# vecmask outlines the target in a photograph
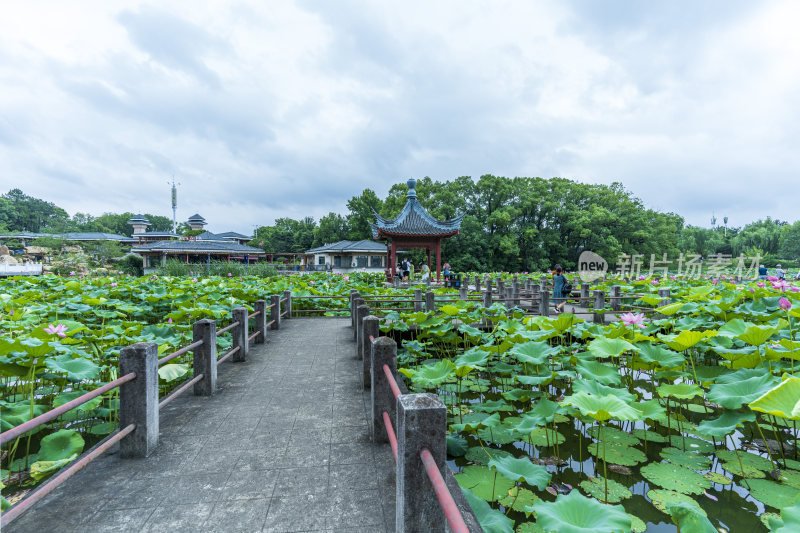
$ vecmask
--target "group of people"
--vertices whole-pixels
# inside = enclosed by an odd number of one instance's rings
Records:
[[[413,279],[415,267],[412,261],[406,256],[397,266],[397,270],[400,274],[403,282]],[[420,268],[422,281],[426,281],[430,279],[430,267],[424,262]],[[449,264],[446,263],[444,268],[449,269]]]
[[[786,278],[787,272],[783,270],[782,265],[777,263],[775,271],[775,276],[780,280],[785,280]],[[766,266],[762,264],[759,266],[758,277],[762,280],[766,280],[769,274],[768,270]],[[800,271],[798,272],[793,279],[800,280]]]

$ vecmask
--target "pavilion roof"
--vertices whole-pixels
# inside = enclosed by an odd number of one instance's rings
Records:
[[[374,212],[376,220],[371,226],[374,239],[393,236],[408,236],[419,237],[423,236],[446,237],[458,234],[464,214],[448,220],[439,220],[432,216],[418,201],[415,190],[416,181],[412,179],[408,181],[409,190],[407,194],[407,201],[403,208],[397,216],[391,219],[384,218],[376,212]]]

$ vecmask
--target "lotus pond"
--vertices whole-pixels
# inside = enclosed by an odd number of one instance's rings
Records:
[[[449,408],[448,454],[451,466],[486,531],[508,532],[649,531],[713,531],[800,531],[800,463],[797,452],[797,422],[800,410],[800,341],[795,340],[799,289],[783,282],[741,284],[677,279],[628,283],[621,290],[645,294],[637,304],[658,303],[657,288],[671,288],[673,302],[642,322],[641,316],[601,327],[566,313],[555,317],[525,316],[522,312],[497,305],[485,310],[464,302],[441,307],[434,313],[389,313],[381,329],[402,342],[397,363],[412,392],[437,392]]]

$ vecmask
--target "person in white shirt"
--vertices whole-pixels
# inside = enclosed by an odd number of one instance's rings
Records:
[[[785,273],[780,264],[779,264],[777,265],[776,266],[776,277],[780,280],[785,280]]]

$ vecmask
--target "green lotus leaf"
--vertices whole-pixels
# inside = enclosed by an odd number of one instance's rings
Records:
[[[766,391],[760,396],[748,404],[750,409],[768,414],[785,419],[792,420],[800,420],[800,378],[792,377],[788,377],[778,385]]]
[[[672,464],[683,466],[697,470],[708,469],[711,465],[711,459],[695,452],[689,451],[684,452],[681,448],[668,447],[661,450],[660,455],[662,458]]]
[[[556,531],[560,533],[618,532],[629,533],[631,528],[631,519],[621,505],[605,505],[592,498],[587,498],[574,489],[567,495],[559,495],[555,502],[537,501],[533,506],[537,521],[545,531]]]
[[[614,443],[629,446],[635,446],[640,444],[640,440],[635,436],[629,433],[620,430],[614,427],[606,427],[602,429],[602,439],[607,443]],[[593,426],[587,430],[587,434],[591,437],[599,440],[600,436],[599,437],[600,430],[599,426]]]
[[[469,405],[474,411],[478,411],[491,413],[509,411],[515,411],[514,407],[504,400],[490,400],[479,403]]]
[[[548,373],[544,375],[538,375],[534,376],[528,375],[521,375],[519,374],[514,376],[514,379],[524,385],[533,386],[539,386],[550,383],[553,379],[552,373]]]
[[[589,352],[598,358],[619,357],[623,352],[634,350],[634,346],[623,339],[618,338],[598,337],[590,342],[588,346]]]
[[[478,497],[469,489],[462,486],[462,490],[468,503],[475,515],[483,531],[487,533],[514,533],[514,522],[506,516],[500,511],[492,508],[485,500]]]
[[[650,463],[640,469],[641,475],[649,481],[666,489],[687,494],[701,494],[707,489],[711,487],[711,482],[700,474],[686,467],[668,463]]]
[[[637,397],[624,388],[610,387],[595,381],[589,380],[578,380],[573,385],[573,392],[577,393],[582,392],[590,394],[594,396],[601,396],[612,395],[617,397],[627,403],[634,403]]]
[[[765,479],[751,479],[746,483],[749,487],[751,496],[768,506],[780,509],[793,505],[800,494],[800,489]]]
[[[475,463],[486,465],[492,458],[509,457],[513,456],[509,452],[491,447],[474,446],[469,448],[464,456],[465,460]]]
[[[611,479],[606,480],[601,477],[592,477],[580,483],[581,488],[589,495],[604,503],[618,503],[623,500],[629,498],[633,495],[628,488],[620,483]],[[606,482],[608,490],[606,499]]]
[[[712,330],[702,331],[697,331],[685,330],[676,335],[659,335],[660,339],[671,348],[676,351],[681,352],[695,345],[704,340],[714,336],[717,332]]]
[[[498,444],[508,444],[520,440],[519,434],[506,427],[499,426],[495,427],[489,427],[478,430],[478,435],[482,440]]]
[[[723,326],[719,328],[718,333],[719,336],[730,337],[737,337],[745,333],[748,327],[754,326],[755,324],[751,322],[745,322],[741,317],[727,321]]]
[[[44,413],[48,410],[48,406],[39,404],[33,404],[33,416],[31,416],[31,406],[30,401],[21,401],[19,402],[2,404],[2,416],[0,416],[0,424],[4,432],[32,419]],[[35,432],[40,431],[44,428],[41,426],[32,431]]]
[[[647,492],[647,496],[652,502],[655,507],[664,513],[669,514],[667,507],[669,504],[680,503],[685,503],[696,507],[700,513],[705,515],[705,512],[695,500],[689,496],[675,491],[663,489],[652,489]]]
[[[81,453],[84,447],[84,440],[78,432],[71,430],[62,429],[43,438],[40,444],[40,448],[38,454],[38,460],[43,461],[55,461],[65,459]]]
[[[39,481],[51,475],[73,461],[78,457],[77,453],[66,458],[49,461],[36,461],[30,465],[30,475],[35,481]]]
[[[720,465],[724,469],[734,475],[748,479],[754,479],[765,478],[766,476],[765,472],[756,468],[751,465],[743,463],[741,464],[737,461],[728,461],[726,462],[721,462]]]
[[[800,489],[800,472],[792,470],[781,470],[779,473],[779,481],[787,485]]]
[[[168,364],[161,366],[158,370],[159,378],[164,381],[169,382],[177,380],[189,372],[189,368],[188,364],[179,364]]]
[[[410,377],[414,385],[426,388],[431,388],[440,384],[453,375],[455,367],[451,361],[445,359],[435,363],[424,365],[418,368]]]
[[[532,431],[526,440],[529,440],[532,445],[542,447],[565,443],[566,439],[562,433],[553,430],[549,428],[540,427]]]
[[[635,348],[641,361],[647,363],[652,363],[662,368],[673,368],[681,366],[687,362],[684,355],[675,351],[667,349],[661,346],[655,345],[648,342],[643,342],[635,344]]]
[[[567,397],[560,403],[563,405],[571,405],[577,408],[584,416],[589,416],[598,421],[605,421],[613,418],[619,420],[639,420],[639,413],[628,404],[619,398],[612,395],[600,396],[594,396],[583,392],[579,392]]]
[[[464,352],[456,359],[454,363],[457,368],[464,367],[468,367],[473,369],[478,368],[485,368],[487,362],[490,354],[487,352],[478,348],[472,348],[469,350]]]
[[[63,354],[58,356],[49,358],[45,362],[45,366],[54,372],[66,375],[68,379],[75,382],[95,379],[99,375],[101,368],[93,362],[83,358],[77,358],[73,359],[69,354]]]
[[[766,471],[772,470],[774,467],[773,463],[767,458],[739,450],[737,458],[737,452],[730,450],[721,450],[716,452],[717,457],[722,461],[732,463],[738,463],[740,460],[744,465],[748,465],[756,469]]]
[[[561,347],[552,347],[546,342],[541,342],[529,341],[514,346],[509,353],[515,357],[519,362],[536,365],[540,365],[548,362],[550,356],[560,353]]]
[[[781,508],[780,513],[780,518],[771,520],[768,525],[770,528],[771,533],[794,533],[800,530],[800,499],[796,499],[793,505]]]
[[[664,315],[671,316],[679,311],[686,305],[685,302],[676,302],[657,308],[658,312]]]
[[[487,501],[494,501],[505,495],[510,488],[514,486],[514,482],[506,478],[497,472],[489,469],[488,467],[480,465],[471,465],[464,468],[461,473],[455,475],[456,480],[462,488],[466,488],[471,490],[475,496]]]
[[[636,402],[633,406],[639,414],[641,420],[649,420],[665,422],[666,420],[666,410],[655,398],[650,400]]]
[[[717,529],[713,526],[705,514],[701,513],[696,506],[682,502],[675,503],[667,503],[666,507],[674,523],[683,531],[695,533],[718,533]]]
[[[744,422],[753,422],[756,416],[752,413],[742,413],[735,411],[725,411],[720,417],[710,420],[704,420],[697,426],[697,430],[700,434],[715,437],[724,437],[734,432],[736,428],[742,426]]]
[[[446,437],[447,455],[453,457],[461,457],[467,452],[468,448],[468,442],[463,438],[451,435],[447,435]]]
[[[70,391],[61,393],[54,399],[53,406],[54,408],[65,404],[87,393],[89,391]],[[97,397],[75,408],[78,411],[90,411],[100,406],[103,400],[103,397]]]
[[[678,399],[691,399],[697,396],[703,396],[703,391],[697,384],[681,383],[676,384],[667,384],[657,387],[657,392],[662,398],[671,397]]]
[[[489,468],[495,470],[505,477],[514,481],[524,481],[530,486],[535,487],[539,490],[544,490],[550,481],[551,475],[544,466],[536,465],[531,462],[529,458],[525,457],[519,458],[505,457],[491,459],[488,464]]]
[[[763,369],[742,369],[721,377],[710,387],[709,392],[706,396],[707,399],[728,409],[738,409],[743,405],[754,401],[769,391],[777,382],[776,378]]]
[[[510,489],[507,495],[500,499],[499,503],[507,508],[510,508],[516,511],[530,514],[533,512],[532,505],[541,499],[531,491],[517,486]]]
[[[720,473],[716,472],[707,472],[703,474],[704,477],[713,483],[724,485],[729,485],[733,483],[732,479]]]
[[[453,432],[460,432],[464,431],[471,432],[481,428],[498,426],[500,423],[500,416],[498,412],[487,416],[483,413],[477,413],[475,420],[471,420],[467,422],[456,424],[451,424],[450,427]]]
[[[545,425],[546,423],[545,419],[538,415],[527,413],[521,417],[519,423],[510,429],[513,431],[520,434],[528,435],[533,431]]]
[[[647,430],[641,429],[634,429],[632,434],[642,441],[650,442],[655,443],[664,443],[668,442],[668,438],[665,436],[658,433],[652,429]]]
[[[671,435],[669,439],[671,446],[689,451],[705,454],[710,454],[715,451],[715,447],[713,443],[700,439],[692,437],[688,437],[681,435]]]
[[[736,336],[736,337],[753,346],[759,346],[763,344],[778,332],[778,328],[765,326],[748,326],[744,333]]]
[[[614,365],[606,364],[596,361],[580,361],[577,366],[578,371],[584,379],[589,379],[607,385],[619,385],[621,382],[621,377],[619,373],[619,369]]]
[[[597,442],[588,446],[589,453],[599,459],[604,459],[609,463],[627,466],[632,466],[646,461],[647,457],[642,451],[636,448],[619,444]]]
[[[527,411],[527,414],[539,416],[547,422],[552,422],[560,407],[558,403],[546,399],[542,399],[536,403],[532,410]]]

